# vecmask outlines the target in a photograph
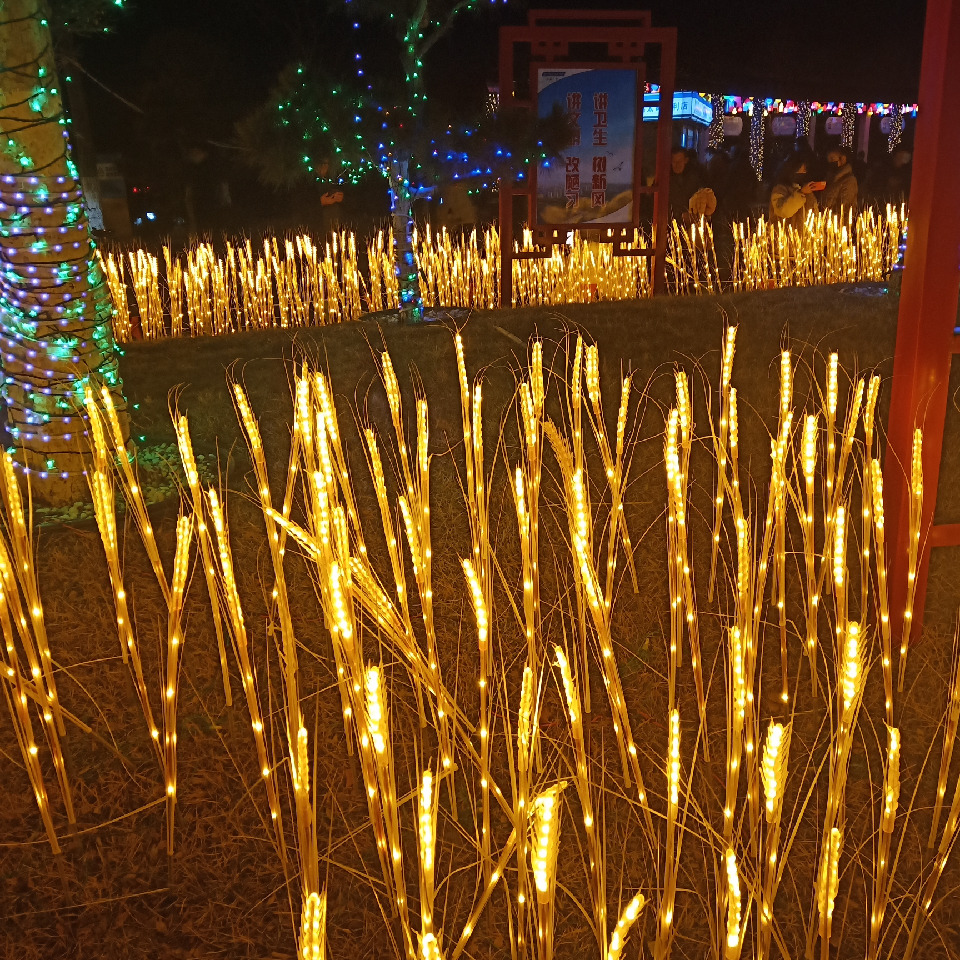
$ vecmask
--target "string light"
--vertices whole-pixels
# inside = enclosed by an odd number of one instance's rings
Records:
[[[17,73],[18,81],[0,112],[4,136],[0,145],[0,299],[0,327],[4,373],[0,391],[7,408],[7,423],[20,469],[42,479],[79,480],[84,490],[81,441],[86,435],[83,401],[87,386],[107,385],[115,394],[115,405],[125,421],[118,362],[112,334],[112,306],[90,233],[77,171],[69,153],[68,133],[52,53],[48,23],[36,9],[28,18],[36,21]],[[12,21],[0,19],[0,29],[10,28]]]
[[[765,112],[761,104],[753,103],[751,109],[749,159],[758,180],[762,180],[764,156],[764,128]]]

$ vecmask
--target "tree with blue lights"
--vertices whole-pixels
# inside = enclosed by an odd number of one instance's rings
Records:
[[[406,323],[422,320],[423,308],[413,250],[413,200],[433,190],[439,183],[466,178],[494,179],[507,168],[519,168],[526,162],[552,155],[569,143],[569,127],[562,116],[538,120],[502,112],[473,124],[449,126],[431,116],[424,79],[424,58],[461,16],[482,6],[479,0],[347,0],[337,5],[356,41],[350,55],[350,79],[327,80],[323,71],[301,63],[286,68],[268,102],[238,125],[238,142],[265,184],[279,188],[314,180],[325,192],[374,172],[388,180],[401,317]],[[370,70],[359,45],[366,30],[391,41],[388,53],[378,48],[379,61],[393,62],[393,68]]]
[[[82,462],[86,447],[86,421],[82,413],[85,390],[109,389],[124,425],[126,418],[112,328],[113,309],[90,233],[77,170],[70,157],[68,133],[54,59],[51,25],[42,0],[1,0],[0,5],[0,334],[3,357],[3,394],[11,452],[20,468],[37,478],[35,494],[48,502],[69,502],[87,494]],[[59,30],[104,29],[107,9],[121,6],[122,0],[76,0],[53,5]]]

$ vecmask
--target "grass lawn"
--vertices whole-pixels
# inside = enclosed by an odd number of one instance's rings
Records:
[[[274,849],[247,718],[235,675],[233,709],[225,706],[204,577],[195,575],[188,594],[179,712],[179,779],[175,858],[167,863],[161,783],[127,668],[121,665],[112,598],[97,528],[90,522],[44,528],[39,539],[40,583],[62,702],[93,731],[70,730],[66,741],[78,815],[78,835],[64,837],[64,856],[51,856],[10,732],[0,753],[0,891],[3,955],[21,958],[294,958],[299,908],[296,880],[289,887]],[[692,374],[695,425],[706,431],[705,385],[719,380],[719,350],[725,324],[739,325],[733,381],[740,395],[742,467],[754,480],[744,496],[763,515],[771,463],[764,423],[776,422],[780,349],[794,351],[797,416],[823,379],[827,354],[840,351],[842,411],[851,377],[875,370],[883,377],[877,423],[887,422],[897,302],[834,287],[475,313],[463,330],[468,371],[483,372],[488,464],[500,472],[491,502],[490,534],[501,567],[514,578],[517,530],[503,466],[517,463],[516,424],[507,417],[497,449],[495,426],[510,406],[531,335],[543,338],[545,364],[562,370],[565,335],[577,329],[598,345],[605,410],[616,410],[620,377],[630,372],[641,399],[625,510],[635,549],[637,592],[625,575],[618,589],[614,630],[627,698],[642,750],[662,759],[666,739],[665,637],[669,622],[664,529],[663,426],[673,400],[675,363]],[[216,455],[226,488],[237,576],[273,738],[282,738],[278,676],[270,647],[267,596],[273,578],[259,508],[249,497],[249,461],[226,385],[227,372],[245,384],[260,425],[276,490],[285,475],[291,425],[290,385],[295,361],[307,357],[329,370],[362,515],[377,509],[354,425],[358,410],[386,437],[390,417],[373,358],[388,347],[411,415],[413,382],[419,378],[430,404],[431,499],[438,648],[446,677],[468,714],[476,712],[476,654],[460,563],[470,544],[458,474],[463,442],[456,361],[450,329],[439,323],[412,328],[363,322],[343,326],[128,345],[120,370],[133,408],[133,435],[147,445],[175,442],[167,405],[172,390],[189,419],[196,452]],[[330,856],[328,934],[333,957],[389,956],[384,923],[363,870],[378,876],[357,759],[348,756],[327,635],[308,566],[293,556],[289,575],[301,657],[301,692],[316,741],[317,822],[321,857]],[[918,775],[945,705],[952,637],[960,591],[960,549],[933,554],[923,642],[910,657],[907,709],[919,746],[905,747],[903,776]],[[706,600],[714,469],[704,448],[695,451],[691,511],[703,606],[704,661],[718,690],[723,687],[719,618]],[[132,529],[126,537],[125,574],[148,682],[156,687],[166,612],[148,562]],[[621,883],[627,894],[656,884],[648,850],[610,803],[608,870],[613,913]],[[706,957],[710,931],[700,904],[713,893],[702,857],[696,870],[680,876],[675,957]],[[793,870],[782,882],[784,942],[799,957],[817,824],[797,836]],[[860,870],[850,869],[836,905],[837,957],[860,956],[868,898]],[[524,645],[503,590],[492,623],[514,705]],[[960,957],[960,907],[941,903],[924,941],[922,957]],[[397,691],[397,771],[405,785],[423,744],[409,696]],[[593,956],[584,917],[562,897],[558,900],[557,957]],[[456,939],[474,896],[474,874],[468,870],[465,883],[441,884],[446,943]],[[960,439],[944,449],[938,519],[960,520]],[[859,779],[849,787],[850,838],[858,837],[856,820],[869,821],[877,768],[855,757]],[[724,774],[723,708],[709,723],[714,762],[698,766],[700,796],[709,796]],[[507,924],[492,917],[481,922],[466,956],[509,956]],[[544,570],[563,550],[556,498],[545,492]],[[594,744],[599,753],[611,749],[603,686],[594,670]],[[176,505],[157,505],[153,517],[164,558],[172,557]],[[438,880],[459,854],[457,831],[449,826],[438,852]],[[764,725],[777,708],[779,679],[766,683],[760,700]],[[960,412],[952,402],[946,435],[960,438]],[[548,736],[564,719],[552,705],[542,719]],[[798,714],[797,729],[814,742],[818,724]],[[867,699],[877,728],[883,715],[874,690]],[[460,821],[470,833],[470,794],[464,794]],[[922,783],[935,782],[939,740]],[[939,892],[956,888],[958,870],[952,865]],[[391,656],[368,637],[367,658]],[[659,795],[662,775],[651,762],[646,770]],[[918,837],[929,827],[927,811],[918,806]],[[416,889],[412,838],[407,883]],[[653,906],[648,906],[644,939],[652,938]],[[918,860],[913,833],[903,861]],[[802,673],[799,653],[790,670]]]

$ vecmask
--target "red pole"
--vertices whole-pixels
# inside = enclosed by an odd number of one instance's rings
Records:
[[[939,527],[931,538],[937,495],[952,353],[957,351],[956,325],[960,279],[960,129],[955,112],[960,92],[960,0],[927,0],[918,114],[915,132],[907,246],[899,311],[884,480],[890,547],[891,618],[895,646],[899,644],[906,601],[910,463],[914,427],[923,428],[923,504],[919,559],[913,621],[922,624],[931,541],[947,543],[949,527]]]

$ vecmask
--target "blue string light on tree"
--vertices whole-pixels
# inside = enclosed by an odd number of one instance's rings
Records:
[[[83,400],[86,389],[108,388],[125,424],[123,401],[111,325],[113,308],[90,233],[76,168],[70,158],[65,117],[55,75],[48,24],[39,11],[19,18],[9,5],[0,5],[0,44],[11,43],[24,59],[14,67],[0,67],[0,123],[4,141],[0,155],[0,347],[3,369],[1,392],[7,408],[7,430],[15,445],[9,450],[23,471],[52,482],[37,491],[46,499],[76,500],[87,488],[82,475],[85,428]]]

